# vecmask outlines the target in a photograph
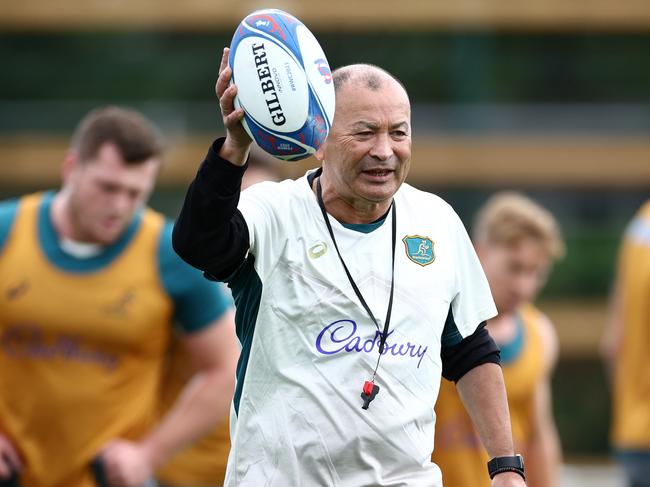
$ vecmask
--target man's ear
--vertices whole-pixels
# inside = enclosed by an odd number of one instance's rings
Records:
[[[71,180],[76,169],[78,168],[79,164],[78,156],[76,152],[72,150],[68,150],[64,158],[61,169],[61,174],[64,185]]]
[[[324,159],[324,150],[327,143],[327,138],[325,141],[319,148],[315,153],[314,156],[318,161],[322,163]]]

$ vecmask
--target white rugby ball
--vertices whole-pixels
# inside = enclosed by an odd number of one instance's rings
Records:
[[[245,17],[239,25],[231,41],[229,63],[233,71],[232,82],[239,87],[234,106],[244,108],[243,126],[255,142],[264,150],[279,159],[293,161],[305,158],[317,151],[327,136],[334,116],[335,98],[331,71],[323,50],[314,36],[300,20],[284,11],[273,9],[257,10]]]

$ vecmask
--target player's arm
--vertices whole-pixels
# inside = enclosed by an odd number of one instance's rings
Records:
[[[189,355],[194,361],[198,371],[185,387],[175,404],[154,430],[141,441],[137,443],[120,440],[113,441],[103,450],[102,455],[108,478],[112,486],[136,487],[143,484],[152,475],[154,471],[179,450],[188,445],[213,428],[227,413],[232,397],[235,373],[239,350],[234,329],[234,313],[230,309],[215,322],[199,331],[186,336],[183,340]]]
[[[498,457],[511,456],[515,455],[511,431],[511,425],[504,381],[500,366],[494,363],[483,363],[468,371],[457,382],[456,386],[462,401],[473,423],[490,458]],[[495,475],[492,481],[492,487],[517,487],[526,485],[523,478],[515,472],[504,472]]]
[[[557,361],[559,347],[556,333],[552,323],[544,316],[539,322],[539,330],[545,355],[545,367],[544,374],[536,389],[531,420],[532,428],[530,439],[526,447],[526,469],[529,487],[553,487],[558,485],[561,460],[561,446],[552,411],[551,377]]]
[[[229,310],[215,323],[198,332],[194,333],[183,338],[184,345],[193,361],[197,371],[183,390],[175,405],[165,417],[156,431],[142,442],[153,460],[154,465],[159,466],[174,453],[195,440],[213,428],[228,413],[234,390],[236,366],[239,355],[239,347],[235,334],[234,311]]]
[[[234,98],[236,94],[236,85],[229,85],[232,74],[227,62],[229,49],[225,48],[221,62],[220,72],[216,85],[216,90],[227,134],[225,139],[217,139],[210,148],[193,181],[188,189],[183,206],[174,226],[173,245],[176,252],[188,263],[217,279],[224,279],[233,273],[243,261],[249,246],[249,236],[245,220],[237,208],[241,187],[241,182],[246,166],[251,140],[240,123],[244,111],[234,108]]]
[[[622,318],[622,304],[620,288],[620,282],[617,278],[610,293],[607,316],[604,331],[600,341],[600,353],[606,368],[610,382],[613,380],[619,353],[623,327]]]
[[[464,338],[460,337],[453,322],[453,317],[450,312],[443,334],[443,345],[441,356],[443,370],[442,375],[447,379],[455,382],[462,401],[471,418],[485,448],[491,458],[514,455],[509,413],[502,372],[500,366],[500,358],[499,349],[485,328],[485,322],[481,323],[474,333]],[[512,472],[504,472],[495,476],[492,482],[492,486],[525,486],[522,476]]]

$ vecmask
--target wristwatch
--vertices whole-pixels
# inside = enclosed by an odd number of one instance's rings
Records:
[[[498,474],[505,472],[515,472],[521,476],[525,480],[523,457],[519,454],[512,456],[493,457],[487,464],[488,472],[491,479]]]

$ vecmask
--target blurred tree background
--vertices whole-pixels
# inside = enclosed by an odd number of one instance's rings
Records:
[[[575,10],[560,1],[530,0],[527,8],[496,0],[475,3],[479,12],[434,2],[408,1],[396,7],[390,2],[344,2],[335,0],[322,13],[297,1],[273,5],[298,15],[317,35],[333,67],[355,62],[375,63],[397,75],[407,87],[413,104],[414,168],[408,182],[441,195],[455,207],[469,228],[475,209],[496,189],[520,189],[545,205],[559,218],[568,244],[568,256],[554,271],[540,303],[555,322],[561,339],[562,357],[554,382],[555,406],[562,439],[568,457],[607,454],[608,396],[596,349],[604,318],[605,300],[612,277],[619,239],[627,222],[650,193],[650,4],[626,0],[614,7],[603,1],[577,2]],[[58,185],[58,168],[74,124],[91,108],[105,104],[124,104],[140,109],[159,124],[168,138],[172,154],[151,205],[174,217],[185,188],[210,141],[222,129],[213,87],[223,46],[227,46],[238,20],[254,8],[266,6],[251,2],[183,2],[134,0],[93,3],[66,0],[54,10],[45,1],[22,2],[0,0],[0,166],[0,196],[5,197]],[[315,160],[278,168],[288,176],[297,176]]]

